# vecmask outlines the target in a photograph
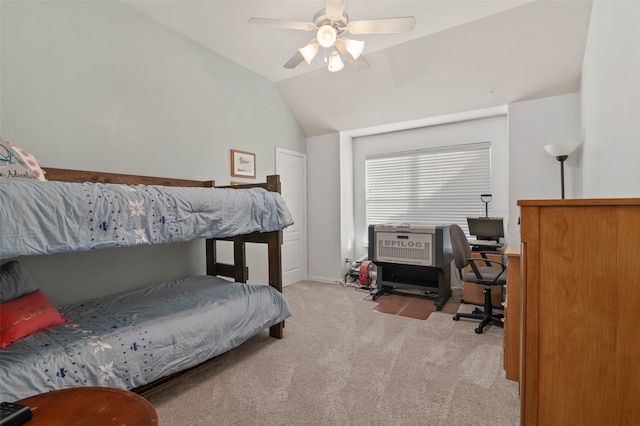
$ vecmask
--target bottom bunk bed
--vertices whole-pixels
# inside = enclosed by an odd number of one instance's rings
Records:
[[[288,304],[281,294],[270,286],[233,283],[213,276],[201,276],[160,284],[115,295],[98,298],[60,308],[59,313],[69,321],[63,324],[41,331],[18,341],[2,350],[2,400],[13,401],[47,391],[77,386],[103,386],[132,390],[201,363],[236,347],[257,333],[281,322],[291,314]]]
[[[38,311],[55,317],[51,326],[20,339],[0,351],[0,397],[5,401],[13,401],[44,392],[63,388],[85,386],[104,386],[132,390],[147,389],[155,383],[231,350],[262,330],[269,328],[271,337],[282,338],[285,319],[292,314],[282,291],[281,249],[282,230],[259,232],[206,240],[207,275],[168,282],[72,304],[58,309],[38,300]],[[47,178],[57,180],[180,186],[213,186],[212,182],[188,181],[52,169],[47,169]],[[247,284],[248,272],[245,256],[245,245],[248,241],[268,244],[269,268],[269,285]],[[2,281],[22,285],[24,295],[6,303],[3,307],[39,292],[19,263],[15,261],[3,264]],[[218,263],[216,257],[216,243],[217,239],[234,242],[234,265]],[[278,176],[270,176],[264,186],[268,191],[280,192]],[[233,186],[238,189],[260,184]],[[19,321],[27,322],[24,313]],[[229,277],[232,281],[217,276]]]

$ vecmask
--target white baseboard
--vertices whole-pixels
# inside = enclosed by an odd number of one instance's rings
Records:
[[[308,276],[307,278],[308,280],[324,282],[329,283],[333,283],[342,282],[342,278],[334,278],[318,276]]]

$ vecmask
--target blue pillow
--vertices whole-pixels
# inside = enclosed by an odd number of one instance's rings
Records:
[[[31,279],[26,270],[16,261],[10,261],[0,266],[0,303],[7,302],[18,298],[26,294],[31,293],[38,289]]]

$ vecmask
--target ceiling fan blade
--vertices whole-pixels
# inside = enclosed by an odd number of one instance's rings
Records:
[[[341,40],[337,40],[335,44],[336,47],[341,54],[347,61],[354,70],[355,72],[359,73],[365,70],[369,67],[369,63],[366,60],[362,54],[355,60],[352,55],[347,51],[345,43]]]
[[[409,32],[413,31],[416,22],[413,16],[408,17],[386,18],[370,20],[353,21],[348,24],[347,29],[349,33],[356,34],[385,33],[394,33]]]
[[[369,68],[369,64],[368,62],[363,55],[360,55],[357,59],[353,60],[347,56],[347,61],[354,70],[356,73],[360,73],[364,71]]]
[[[302,62],[304,61],[304,56],[298,51],[282,66],[287,69],[292,69],[296,67]]]
[[[343,15],[346,0],[326,0],[325,9],[325,14],[327,18],[333,21],[336,21],[341,19]]]
[[[309,22],[293,21],[281,20],[265,18],[257,18],[253,17],[248,20],[249,24],[259,26],[275,28],[279,28],[301,30],[315,30],[315,24]]]

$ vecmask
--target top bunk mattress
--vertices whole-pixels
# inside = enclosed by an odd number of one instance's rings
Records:
[[[140,245],[182,242],[200,238],[223,238],[257,232],[280,231],[294,222],[281,194],[260,188],[237,189],[219,188],[173,187],[150,185],[132,185],[97,183],[10,181],[0,183],[0,259],[26,255],[38,255]]]

